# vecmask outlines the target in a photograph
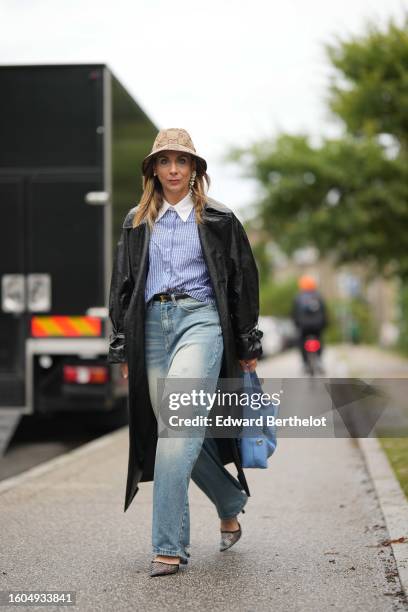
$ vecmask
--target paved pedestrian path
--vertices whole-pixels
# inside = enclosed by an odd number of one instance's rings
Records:
[[[192,557],[189,565],[174,576],[149,579],[152,483],[143,483],[129,510],[123,513],[128,440],[125,428],[72,452],[9,482],[0,483],[0,589],[53,590],[75,590],[77,595],[77,609],[83,611],[185,610],[194,609],[228,612],[233,611],[349,611],[394,612],[408,609],[402,594],[392,550],[383,544],[387,537],[385,522],[359,447],[352,439],[302,439],[282,438],[268,470],[246,470],[252,495],[241,518],[243,537],[232,550],[218,553],[219,522],[211,504],[192,482],[190,491],[192,539]],[[296,368],[297,356],[292,353],[261,364],[258,370],[262,376],[282,376],[285,365]]]

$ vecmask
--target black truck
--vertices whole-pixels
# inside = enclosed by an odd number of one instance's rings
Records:
[[[1,295],[0,318],[0,427],[4,448],[21,414],[53,414],[63,411],[90,413],[95,422],[126,421],[127,382],[120,377],[118,366],[107,364],[108,337],[111,331],[108,315],[108,299],[111,267],[121,224],[126,213],[140,197],[142,187],[140,165],[157,133],[157,128],[105,64],[75,65],[36,65],[0,66],[0,271]]]

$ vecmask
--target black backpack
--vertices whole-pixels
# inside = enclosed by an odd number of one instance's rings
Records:
[[[314,328],[319,329],[325,326],[325,314],[322,300],[319,294],[314,291],[307,291],[299,294],[296,299],[296,320],[298,325],[303,328]]]

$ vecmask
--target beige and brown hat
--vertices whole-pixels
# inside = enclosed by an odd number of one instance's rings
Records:
[[[160,152],[165,150],[178,151],[189,153],[195,157],[197,167],[196,171],[198,176],[202,175],[206,172],[207,168],[206,160],[197,154],[191,138],[187,131],[181,128],[168,128],[159,131],[153,144],[151,153],[145,157],[142,163],[142,171],[145,176],[147,172],[153,156]]]

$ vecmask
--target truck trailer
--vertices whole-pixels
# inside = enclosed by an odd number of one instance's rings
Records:
[[[108,309],[110,277],[115,249],[124,215],[140,198],[142,188],[141,163],[158,131],[156,126],[105,64],[79,65],[25,65],[0,67],[0,283],[1,289],[0,334],[0,451],[5,448],[22,414],[53,414],[66,412],[91,414],[95,424],[125,423],[127,415],[127,381],[120,376],[118,366],[107,362],[108,341],[111,330]]]

